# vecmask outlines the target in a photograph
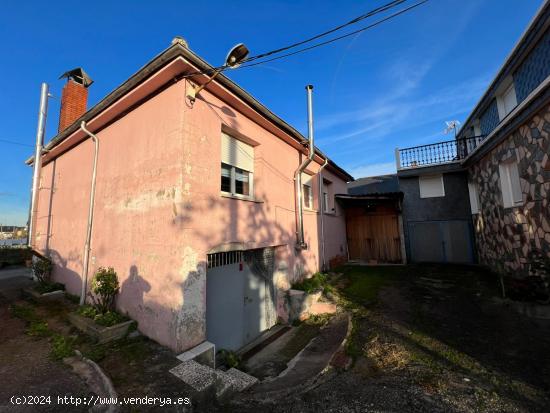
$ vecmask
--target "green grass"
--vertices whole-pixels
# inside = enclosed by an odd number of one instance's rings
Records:
[[[344,274],[345,286],[341,292],[345,298],[356,304],[365,305],[371,304],[376,302],[380,289],[384,286],[389,284],[397,279],[403,272],[403,267],[376,267],[354,266],[345,266],[340,269]]]
[[[29,323],[34,321],[38,321],[39,317],[36,315],[35,308],[29,305],[19,305],[15,304],[10,307],[10,311],[13,316]]]
[[[322,290],[327,286],[327,275],[322,273],[315,273],[312,277],[306,278],[300,282],[292,284],[292,289],[304,291],[310,293],[317,291]]]
[[[43,321],[32,321],[26,331],[26,335],[27,334],[34,337],[46,337],[50,335],[51,335],[51,331],[49,330],[47,322]]]
[[[74,355],[74,346],[73,348],[74,339],[58,334],[54,334],[52,341],[52,347],[50,352],[50,356],[55,360],[60,360],[67,357]]]

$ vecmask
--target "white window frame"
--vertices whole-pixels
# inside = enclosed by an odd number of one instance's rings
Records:
[[[311,183],[312,182],[306,183],[302,183],[302,199],[303,207],[308,210],[314,210],[313,205],[313,187]],[[310,206],[306,205],[306,198],[305,194],[304,187],[308,187],[309,188],[309,192],[308,201],[309,205]]]
[[[439,174],[437,175],[433,175],[419,176],[418,180],[419,184],[419,190],[420,198],[424,199],[427,198],[445,197],[445,190],[444,185],[443,174]],[[438,191],[433,191],[433,188],[429,189],[428,185],[436,183],[436,179],[440,183],[440,187]]]
[[[480,207],[479,194],[478,187],[477,183],[469,181],[468,184],[469,197],[470,201],[471,211],[472,214],[476,214],[480,213]]]
[[[514,83],[511,77],[505,84],[502,88],[502,92],[497,95],[497,106],[499,117],[501,121],[511,112],[512,112],[517,105],[517,100]],[[513,102],[509,108],[506,103],[509,100]]]
[[[521,188],[521,184],[517,161],[512,160],[499,163],[499,174],[503,205],[504,208],[511,208],[523,205],[523,194]]]
[[[322,189],[322,198],[321,202],[323,203],[323,212],[326,214],[333,214],[335,213],[334,209],[332,192],[332,182],[331,182],[327,180],[323,180]]]
[[[221,195],[247,200],[254,200],[254,170],[253,172],[254,159],[249,160],[249,166],[239,165],[238,156],[232,157],[238,160],[234,161],[230,159],[224,159],[223,148],[222,149],[222,157],[220,165],[220,185],[221,183],[221,174],[222,164],[228,165],[231,169],[230,180],[230,192],[220,190]],[[247,195],[236,193],[236,169],[239,169],[249,173],[249,194]],[[250,148],[246,150],[251,153],[254,158],[254,146],[240,140],[222,131],[222,139],[230,139],[234,141],[234,150],[238,150],[242,145],[246,145]],[[241,152],[246,156],[250,156],[250,154],[245,154],[241,148]]]

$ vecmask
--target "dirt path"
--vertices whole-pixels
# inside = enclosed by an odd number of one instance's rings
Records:
[[[27,284],[28,280],[21,277],[12,277],[0,280],[0,378],[2,385],[0,385],[0,412],[61,412],[88,411],[81,407],[58,405],[56,396],[78,396],[85,397],[89,395],[86,387],[76,375],[71,372],[70,368],[62,363],[51,360],[49,356],[50,344],[46,338],[37,339],[26,334],[26,322],[12,316],[9,310],[9,305],[17,302],[18,291],[21,286]],[[22,396],[51,396],[51,402],[41,405],[14,406],[10,402],[10,398],[15,395]]]

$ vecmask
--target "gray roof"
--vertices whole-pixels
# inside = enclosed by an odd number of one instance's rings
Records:
[[[394,194],[400,192],[397,174],[391,174],[389,175],[385,175],[361,178],[358,179],[353,182],[348,183],[348,195],[369,195]]]

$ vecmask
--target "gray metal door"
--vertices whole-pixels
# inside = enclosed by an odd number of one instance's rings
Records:
[[[460,220],[450,220],[448,221],[435,221],[415,222],[409,223],[409,243],[412,262],[460,263],[474,263],[472,236],[469,222]]]
[[[240,271],[239,267],[239,263],[231,264],[207,269],[207,287],[206,318],[207,340],[215,344],[218,349],[228,349],[235,350],[239,348],[243,345],[243,335],[244,323],[243,314],[244,288],[244,271]]]
[[[217,349],[237,350],[251,341],[272,325],[269,316],[269,308],[274,306],[269,293],[269,287],[265,279],[253,273],[249,266],[243,261],[227,264],[227,259],[221,255],[218,260],[225,265],[211,264],[207,269],[206,314],[206,323],[207,340],[215,344]]]

